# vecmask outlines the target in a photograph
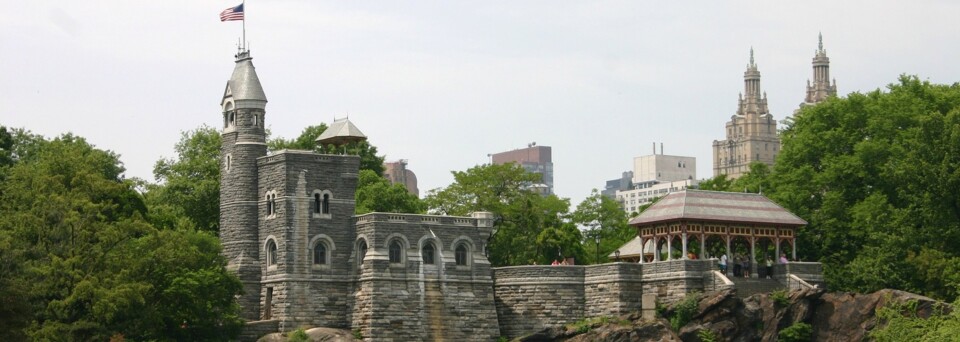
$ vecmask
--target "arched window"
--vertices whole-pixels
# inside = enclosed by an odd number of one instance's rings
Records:
[[[317,241],[313,248],[313,263],[319,265],[323,265],[327,264],[327,248],[325,243],[321,241]]]
[[[276,194],[272,193],[268,193],[266,196],[267,212],[267,216],[271,216],[275,215],[277,211],[276,202]]]
[[[322,214],[330,214],[330,194],[323,194],[321,206]]]
[[[235,123],[235,114],[234,112],[230,112],[229,115],[229,126],[233,126]]]
[[[321,213],[321,205],[322,207],[321,201],[321,197],[319,193],[315,193],[314,196],[314,213],[318,214]]]
[[[389,263],[402,263],[402,246],[399,240],[395,240],[390,243],[389,248]]]
[[[231,170],[232,162],[232,155],[228,154],[226,156],[225,167],[227,172],[229,172]]]
[[[362,264],[364,260],[368,248],[367,244],[364,240],[360,240],[358,247],[358,254],[357,256],[358,260],[358,264]]]
[[[465,244],[459,244],[455,250],[455,255],[456,265],[460,266],[467,265],[468,260],[467,257],[468,257],[467,248]]]
[[[434,245],[430,243],[426,243],[422,249],[422,259],[423,264],[431,264],[429,265],[435,264],[435,250]]]
[[[255,114],[254,116],[253,114],[253,126],[258,126],[259,116]]]
[[[277,246],[274,240],[269,240],[267,244],[267,265],[272,266],[277,264]]]

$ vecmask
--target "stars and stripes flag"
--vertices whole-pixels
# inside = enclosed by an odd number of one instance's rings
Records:
[[[244,4],[241,4],[234,7],[228,8],[220,13],[220,19],[223,23],[223,21],[229,21],[244,20]]]

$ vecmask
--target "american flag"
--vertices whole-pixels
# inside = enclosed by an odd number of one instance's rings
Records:
[[[220,19],[223,23],[223,21],[229,21],[244,20],[244,5],[240,3],[240,5],[226,9],[220,13]]]

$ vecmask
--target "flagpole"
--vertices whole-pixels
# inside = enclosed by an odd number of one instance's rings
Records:
[[[245,23],[246,13],[245,0],[243,0],[241,5],[243,10],[242,30],[243,30],[242,36],[243,42],[243,50],[247,52],[246,43],[247,43],[245,37]]]

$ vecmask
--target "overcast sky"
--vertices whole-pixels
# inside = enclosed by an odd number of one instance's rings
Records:
[[[406,159],[418,177],[421,193],[452,183],[451,170],[462,170],[488,161],[487,154],[523,147],[532,142],[553,147],[556,194],[577,201],[632,167],[632,157],[651,153],[651,142],[664,142],[666,154],[697,157],[697,178],[712,177],[712,141],[724,138],[724,124],[734,113],[752,45],[773,116],[780,121],[802,102],[820,31],[840,94],[883,88],[905,72],[940,84],[960,81],[959,1],[448,1],[340,1],[252,0],[247,5],[247,39],[268,100],[266,121],[274,136],[296,137],[304,127],[348,115],[389,160]],[[240,2],[223,0],[105,1],[0,1],[0,125],[25,128],[49,138],[70,131],[101,148],[119,153],[129,176],[153,180],[152,166],[160,157],[170,157],[182,131],[223,124],[218,105],[232,68],[242,22],[219,22],[219,12]]]

